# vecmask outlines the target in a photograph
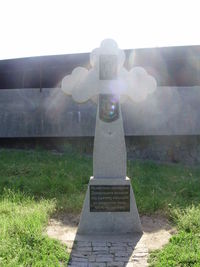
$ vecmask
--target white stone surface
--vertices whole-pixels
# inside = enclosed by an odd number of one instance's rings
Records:
[[[121,108],[119,105],[119,118],[112,122],[108,123],[100,120],[99,115],[99,108],[97,111],[96,124],[94,144],[93,159],[93,174],[94,178],[118,178],[125,179],[126,175],[126,150],[123,125],[121,113]]]
[[[136,204],[134,195],[130,181],[131,180],[127,177],[124,179],[94,179],[93,176],[90,180],[83,208],[77,233],[80,235],[88,234],[86,235],[93,234],[93,235],[104,234],[114,235],[125,234],[142,233],[142,229],[140,220]],[[89,186],[91,185],[130,185],[130,212],[90,212],[90,193]]]
[[[100,95],[105,98],[101,103],[98,101],[93,159],[93,176],[95,177],[90,180],[78,229],[78,234],[121,234],[142,233],[141,225],[130,180],[126,176],[126,150],[121,110],[119,101],[121,95],[129,96],[132,100],[137,101],[145,99],[147,95],[155,90],[156,86],[156,82],[154,78],[149,75],[143,68],[137,67],[128,71],[123,67],[125,59],[124,51],[118,48],[117,44],[114,40],[108,39],[102,42],[100,47],[93,50],[90,56],[90,62],[92,67],[90,70],[80,67],[73,70],[72,74],[65,77],[62,81],[61,89],[67,94],[71,95],[75,101],[81,103]],[[130,185],[130,211],[126,212],[90,212],[90,185]],[[107,93],[117,99],[116,102],[112,100],[107,101],[109,98],[102,95]],[[100,113],[99,108],[101,107],[103,112]],[[108,119],[113,116],[112,120]],[[103,115],[100,119],[100,114]]]
[[[64,77],[61,84],[61,88],[65,94],[71,95],[75,101],[81,103],[85,102],[99,94],[110,94],[125,95],[130,97],[134,101],[139,102],[143,100],[156,89],[157,84],[155,79],[147,73],[145,69],[141,67],[134,67],[128,71],[123,67],[125,59],[125,54],[123,50],[119,49],[117,43],[113,40],[107,39],[102,41],[100,47],[93,50],[90,55],[90,63],[92,67],[90,70],[80,67],[75,68],[71,74]],[[113,55],[117,57],[117,77],[113,80],[104,80],[100,78],[99,73],[99,63],[101,55]]]

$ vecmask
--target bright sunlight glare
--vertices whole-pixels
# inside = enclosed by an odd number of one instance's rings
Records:
[[[199,18],[199,1],[197,0],[123,0],[20,0],[16,1],[10,0],[0,0],[0,59],[16,58],[21,57],[89,52],[94,48],[99,46],[100,42],[106,38],[111,38],[116,40],[121,49],[153,47],[191,45],[200,44]]]

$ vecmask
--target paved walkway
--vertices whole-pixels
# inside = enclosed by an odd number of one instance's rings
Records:
[[[71,256],[70,261],[68,266],[75,267],[115,267],[113,266],[120,267],[124,266],[131,267],[144,267],[148,266],[147,262],[148,254],[148,250],[140,240],[131,241],[131,237],[126,240],[120,241],[120,237],[114,239],[107,237],[96,238],[95,236],[91,237],[86,237],[87,241],[81,240],[78,238],[74,241],[73,246],[71,243],[71,249],[68,243],[68,247],[71,251]],[[101,241],[103,240],[110,240],[108,241]]]
[[[171,227],[167,219],[158,215],[154,216],[142,216],[141,218],[144,234],[137,238],[134,236],[118,236],[81,236],[77,235],[77,228],[79,217],[67,214],[62,217],[51,219],[47,228],[47,233],[49,237],[58,239],[63,243],[67,245],[68,252],[71,253],[71,260],[69,266],[107,266],[124,266],[129,266],[140,267],[147,266],[148,250],[153,251],[151,250],[161,249],[163,245],[167,244],[169,239],[177,230]],[[106,260],[105,256],[109,256],[109,259]],[[84,249],[89,246],[89,249]]]

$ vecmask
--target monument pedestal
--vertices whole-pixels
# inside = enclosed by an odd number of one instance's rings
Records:
[[[127,176],[125,179],[101,178],[95,178],[91,177],[90,180],[87,191],[82,212],[78,229],[78,234],[91,234],[95,235],[108,234],[110,235],[115,234],[127,234],[142,233],[142,229],[140,220],[136,204],[135,199],[130,180]]]

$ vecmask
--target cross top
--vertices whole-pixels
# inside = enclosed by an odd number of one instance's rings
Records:
[[[100,47],[93,50],[90,55],[90,60],[91,68],[89,69],[82,67],[75,68],[70,75],[66,76],[62,81],[61,89],[67,94],[72,96],[73,100],[80,103],[88,101],[90,99],[94,100],[97,96],[98,100],[95,134],[93,157],[93,175],[95,179],[107,178],[122,179],[126,178],[126,150],[120,101],[122,100],[124,95],[129,97],[134,101],[140,101],[156,89],[156,80],[151,76],[141,67],[134,67],[129,71],[125,69],[124,65],[125,59],[125,55],[124,51],[119,49],[116,42],[110,39],[106,39],[101,43]]]
[[[73,100],[79,103],[85,102],[100,94],[111,94],[120,97],[121,94],[130,97],[134,101],[138,102],[143,100],[156,89],[156,80],[151,76],[141,67],[134,67],[128,71],[124,66],[125,58],[125,54],[123,50],[119,49],[117,43],[111,39],[106,39],[101,43],[100,47],[93,50],[90,55],[90,62],[91,68],[89,69],[82,67],[78,67],[73,70],[71,74],[63,78],[61,86],[62,90],[67,94],[72,96]]]

